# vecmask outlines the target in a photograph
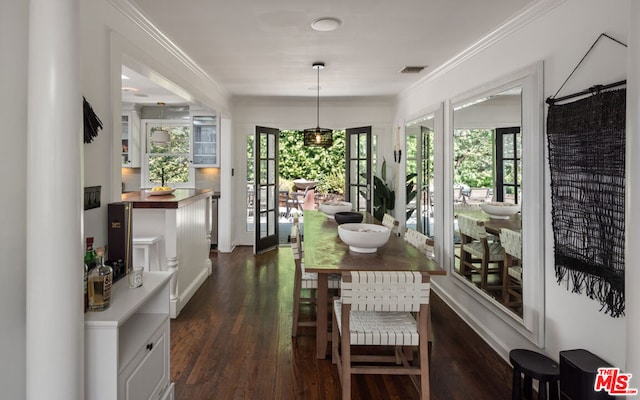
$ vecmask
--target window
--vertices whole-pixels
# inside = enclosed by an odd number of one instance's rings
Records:
[[[165,185],[177,188],[194,188],[194,172],[190,160],[190,126],[188,122],[172,120],[145,120],[145,161],[143,166],[144,186],[149,187],[160,186],[164,178]],[[168,131],[170,140],[166,145],[160,145],[151,141],[152,133],[159,130]]]

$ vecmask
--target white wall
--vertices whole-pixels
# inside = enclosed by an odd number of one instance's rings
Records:
[[[9,399],[25,399],[26,371],[25,351],[26,321],[26,210],[27,100],[28,2],[21,0],[7,0],[0,5],[0,81],[0,119],[2,123],[0,154],[0,179],[3,188],[0,203],[0,254],[2,258],[2,278],[0,282],[0,342],[0,379],[1,397]]]
[[[234,245],[253,245],[253,232],[247,232],[245,227],[246,215],[245,201],[246,195],[246,139],[255,133],[255,126],[262,126],[287,130],[299,130],[316,127],[316,98],[278,98],[256,97],[240,97],[233,100],[233,129],[234,151],[233,155],[235,174],[233,195],[237,206],[233,211],[235,226],[235,236]],[[392,133],[391,123],[393,116],[394,100],[387,98],[361,98],[333,99],[320,97],[320,126],[324,128],[339,129],[366,126],[372,126],[372,133],[378,136],[379,159],[384,156],[387,160],[392,159],[392,147],[391,143]],[[388,163],[388,178],[394,177],[394,173],[391,169],[392,163]]]
[[[22,399],[26,397],[26,361],[25,357],[26,311],[26,253],[38,251],[38,243],[26,243],[27,98],[28,32],[29,1],[7,0],[0,5],[0,99],[0,119],[3,125],[0,152],[0,174],[3,188],[0,209],[0,249],[3,277],[0,284],[0,397],[10,399]],[[84,212],[84,236],[95,236],[97,245],[106,244],[106,204],[117,199],[112,193],[119,191],[120,179],[120,164],[118,152],[118,138],[114,136],[114,123],[120,119],[120,108],[114,108],[115,98],[120,99],[119,58],[116,71],[112,66],[111,33],[123,39],[120,48],[147,64],[190,93],[203,104],[219,111],[220,115],[229,116],[228,95],[210,79],[192,68],[185,59],[172,53],[168,43],[159,43],[113,6],[119,4],[119,0],[79,0],[80,33],[80,50],[82,62],[82,91],[105,126],[93,143],[84,145],[85,163],[83,174],[84,186],[102,186],[102,207]],[[64,260],[57,259],[55,254],[42,254],[43,262],[50,263],[52,268]],[[34,193],[30,196],[40,196],[43,202],[47,201],[47,193]],[[78,238],[67,238],[75,244]]]
[[[569,0],[564,2],[554,2],[557,6],[488,47],[449,69],[427,78],[400,95],[395,120],[400,121],[431,105],[445,100],[445,116],[449,98],[480,86],[540,60],[544,60],[544,98],[554,94],[600,33],[605,32],[619,40],[626,41],[627,34],[629,1]],[[585,296],[571,293],[556,283],[553,265],[553,236],[550,213],[551,206],[548,167],[540,174],[545,174],[545,263],[539,267],[545,269],[546,343],[543,352],[557,360],[559,351],[576,348],[586,348],[617,366],[625,367],[625,318],[614,319],[599,311],[600,305]],[[453,282],[453,277],[437,278],[441,288],[460,305],[466,318],[475,318],[490,330],[483,335],[504,358],[509,349],[518,347],[535,348],[533,344],[513,330],[499,318],[488,311]],[[600,43],[559,95],[576,92],[596,84],[613,82],[626,78],[626,51],[620,46],[606,39]],[[449,117],[445,117],[445,132],[450,132]]]

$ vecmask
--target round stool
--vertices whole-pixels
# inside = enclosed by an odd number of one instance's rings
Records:
[[[158,271],[160,270],[160,254],[159,250],[158,245],[161,239],[160,237],[138,237],[132,239],[133,250],[137,249],[142,250],[143,254],[143,266],[146,271],[151,271],[152,266],[151,263],[151,251],[154,250],[155,256],[155,260],[158,264],[153,265],[154,269]]]
[[[515,349],[510,351],[509,356],[510,361],[513,367],[513,377],[512,400],[521,400],[523,393],[527,400],[532,400],[532,379],[538,380],[538,399],[543,400],[547,399],[547,386],[549,390],[549,396],[551,400],[559,400],[558,384],[560,376],[558,364],[549,358],[539,353],[524,349]],[[524,388],[521,387],[521,375],[524,374]]]

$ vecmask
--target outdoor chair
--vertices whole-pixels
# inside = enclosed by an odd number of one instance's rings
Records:
[[[420,394],[422,400],[430,399],[429,362],[428,345],[430,333],[429,305],[430,287],[429,275],[416,272],[378,271],[354,271],[342,275],[341,297],[334,302],[334,328],[332,332],[332,360],[337,366],[342,386],[342,400],[351,399],[351,377],[356,374],[401,375],[408,375]],[[386,355],[376,351],[381,346],[391,347],[395,353]],[[361,346],[357,354],[352,354],[352,346]],[[414,351],[417,347],[418,357],[414,357]]]

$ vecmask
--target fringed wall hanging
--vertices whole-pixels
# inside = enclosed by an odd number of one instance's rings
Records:
[[[83,95],[83,113],[84,135],[84,143],[91,143],[96,136],[98,135],[98,131],[103,128],[102,122],[93,110],[90,104],[86,100]]]
[[[592,94],[575,102],[559,105],[555,103],[561,99],[547,99],[550,105],[547,118],[547,129],[551,183],[555,270],[558,284],[566,283],[567,289],[577,293],[585,292],[587,296],[600,302],[603,311],[613,317],[623,316],[625,311],[624,279],[625,275],[624,243],[625,239],[625,134],[626,90],[622,89],[602,92],[603,86],[596,86],[586,91],[562,99]],[[625,81],[612,84],[606,87],[620,86]]]

